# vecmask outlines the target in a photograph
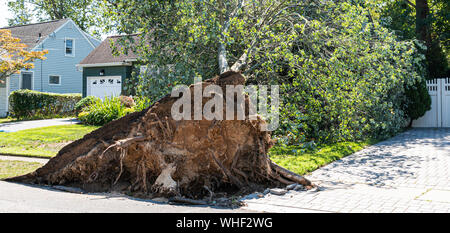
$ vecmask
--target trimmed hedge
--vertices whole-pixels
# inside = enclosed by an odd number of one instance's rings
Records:
[[[47,118],[67,116],[75,116],[75,106],[77,102],[81,100],[81,94],[65,94],[47,93],[29,90],[18,90],[11,93],[9,98],[10,106],[10,112],[13,117],[19,118],[31,118],[35,119],[40,118]]]

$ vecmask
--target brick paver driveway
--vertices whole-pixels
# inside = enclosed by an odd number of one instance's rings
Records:
[[[270,194],[263,198],[247,200],[247,209],[271,212],[446,212],[450,212],[450,129],[412,129],[391,139],[367,148],[343,159],[335,162],[315,171],[306,177],[313,181],[321,187],[322,191],[316,192],[311,191],[301,192],[289,191],[285,196],[275,196]]]

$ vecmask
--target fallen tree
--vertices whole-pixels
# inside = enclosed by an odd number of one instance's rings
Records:
[[[245,120],[183,120],[175,121],[171,116],[171,107],[178,98],[166,96],[147,109],[129,115],[107,124],[101,128],[66,146],[44,166],[33,172],[25,175],[8,179],[8,181],[42,184],[72,186],[88,191],[117,191],[129,194],[150,197],[162,196],[169,197],[175,196],[196,199],[211,195],[215,192],[236,193],[245,193],[271,187],[298,183],[308,188],[313,186],[308,180],[275,164],[268,158],[267,153],[272,144],[270,133],[260,129],[265,122],[259,117],[255,120],[250,120],[247,112]],[[216,84],[225,91],[226,85],[243,85],[245,81],[243,76],[235,72],[226,72],[220,76],[188,87],[192,89],[196,85],[202,85],[203,90],[207,85]],[[246,105],[250,104],[247,96],[244,97]],[[208,98],[203,98],[203,106]]]

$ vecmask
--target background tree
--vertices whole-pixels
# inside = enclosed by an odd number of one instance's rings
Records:
[[[426,57],[426,62],[428,78],[441,78],[449,76],[449,72],[448,63],[450,59],[450,25],[449,18],[450,6],[449,1],[443,0],[417,0],[413,1],[405,0],[386,0],[387,4],[382,15],[386,18],[385,25],[395,31],[401,38],[406,40],[416,38],[424,43],[428,47],[422,51]]]
[[[98,13],[101,5],[100,0],[13,0],[8,2],[9,9],[14,15],[14,17],[8,21],[11,26],[29,23],[31,19],[30,15],[33,15],[38,22],[68,18],[70,18],[83,30],[88,31],[93,34],[98,35],[103,31],[98,17]]]
[[[8,22],[9,26],[21,25],[28,24],[32,22],[32,14],[26,5],[25,0],[15,0],[17,1],[12,1],[8,2],[8,7],[10,12],[11,11],[14,15],[14,17],[10,19],[8,19]]]
[[[44,55],[48,53],[48,50],[40,51],[32,51],[30,52],[26,50],[26,45],[21,43],[19,39],[12,36],[10,30],[0,30],[0,82],[4,84],[6,77],[12,76],[12,74],[20,72],[20,70],[25,69],[30,69],[34,67],[33,61],[37,59],[45,59]]]

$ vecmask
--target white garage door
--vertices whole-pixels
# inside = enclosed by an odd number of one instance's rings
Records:
[[[104,99],[105,97],[120,96],[122,84],[120,76],[103,76],[99,77],[87,77],[87,95],[90,96],[95,96]]]
[[[427,87],[432,100],[431,110],[427,112],[424,116],[418,119],[413,122],[413,127],[450,127],[450,78],[446,78],[444,79],[436,79],[427,81]]]

